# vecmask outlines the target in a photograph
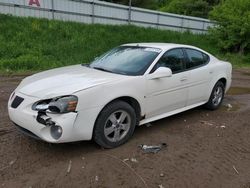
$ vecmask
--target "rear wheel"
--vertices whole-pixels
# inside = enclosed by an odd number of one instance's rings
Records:
[[[205,105],[206,108],[211,110],[215,110],[216,109],[220,106],[222,102],[224,97],[224,93],[225,87],[223,83],[224,82],[218,81],[215,85],[210,96],[209,100]]]
[[[113,148],[118,146],[124,143],[133,135],[136,123],[136,117],[134,109],[127,103],[123,101],[116,101],[107,105],[101,112],[98,117],[96,121],[94,132],[94,139],[96,143],[105,148]]]

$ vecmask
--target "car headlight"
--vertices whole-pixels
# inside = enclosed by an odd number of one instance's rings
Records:
[[[73,112],[77,109],[76,108],[78,102],[78,98],[76,96],[72,95],[68,96],[63,96],[50,99],[48,99],[36,102],[32,107],[33,110],[40,111],[45,111],[49,110],[50,112],[57,113],[64,113]]]

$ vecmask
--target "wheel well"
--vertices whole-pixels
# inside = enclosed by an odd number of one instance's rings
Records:
[[[135,110],[137,123],[138,126],[140,119],[141,121],[141,108],[139,102],[135,99],[131,97],[125,96],[124,97],[120,97],[113,100],[108,103],[107,105],[112,102],[117,101],[115,100],[120,100],[125,102],[132,106],[132,108]]]
[[[226,78],[222,78],[217,81],[221,81],[224,85],[225,89],[226,87]]]

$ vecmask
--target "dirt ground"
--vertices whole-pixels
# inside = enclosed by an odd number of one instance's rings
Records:
[[[166,188],[173,187],[185,187],[196,188],[196,187],[250,188],[250,69],[239,69],[233,71],[233,81],[231,90],[225,97],[224,103],[218,111],[209,111],[199,107],[177,115],[154,122],[151,127],[143,126],[137,128],[133,137],[128,143],[116,149],[104,150],[91,141],[65,144],[49,144],[26,137],[17,131],[8,118],[7,109],[7,101],[10,94],[23,77],[8,77],[0,76],[0,187],[94,187],[105,187],[109,188],[118,187],[162,187]],[[141,144],[153,145],[165,142],[168,146],[156,154],[145,154],[137,147]],[[232,108],[228,108],[228,104],[232,104]]]

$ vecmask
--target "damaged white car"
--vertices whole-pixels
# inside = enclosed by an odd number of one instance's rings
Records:
[[[47,142],[56,143],[69,142],[92,139],[101,146],[107,148],[116,147],[124,143],[132,136],[136,126],[144,124],[202,105],[213,110],[218,108],[223,100],[224,94],[230,87],[232,67],[230,63],[219,60],[212,55],[196,47],[176,44],[158,43],[139,43],[135,44],[128,44],[117,47],[97,58],[90,65],[77,65],[54,69],[30,76],[24,79],[11,95],[8,104],[9,117],[21,131],[33,137],[41,139]]]

